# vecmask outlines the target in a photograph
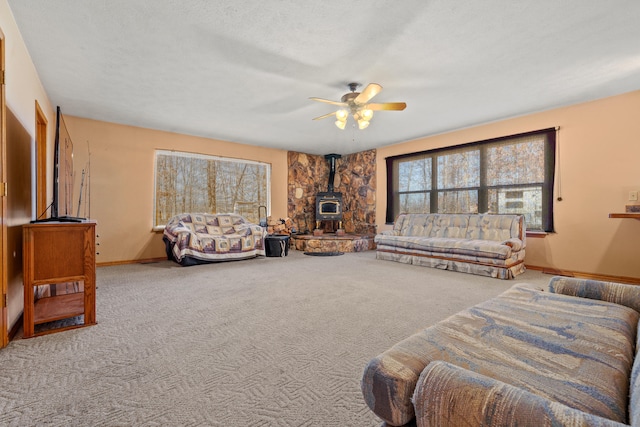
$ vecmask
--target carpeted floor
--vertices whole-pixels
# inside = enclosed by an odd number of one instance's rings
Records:
[[[167,261],[149,264],[97,268],[97,325],[30,339],[15,338],[0,354],[0,425],[107,426],[380,426],[380,422],[362,400],[359,384],[362,372],[368,360],[410,334],[471,305],[490,298],[518,282],[547,283],[550,277],[530,270],[512,282],[377,260],[373,251],[333,257],[310,257],[293,250],[286,258],[264,258],[184,268]]]

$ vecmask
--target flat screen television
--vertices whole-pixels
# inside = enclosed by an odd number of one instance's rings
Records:
[[[58,105],[56,113],[56,122],[54,146],[53,187],[53,199],[51,205],[51,214],[49,218],[39,219],[31,222],[46,222],[50,221],[73,222],[80,222],[86,219],[75,216],[72,216],[72,203],[74,191],[73,150],[73,143],[64,121],[64,117]]]

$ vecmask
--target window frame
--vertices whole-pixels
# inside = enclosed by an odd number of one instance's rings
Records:
[[[456,191],[477,190],[478,206],[478,212],[486,212],[488,208],[488,198],[489,190],[514,188],[541,187],[542,191],[542,229],[531,229],[531,231],[554,232],[553,205],[556,152],[556,127],[539,130],[484,140],[430,150],[403,154],[386,158],[387,184],[387,199],[386,224],[392,224],[399,213],[400,199],[401,194],[419,194],[429,193],[429,208],[432,213],[437,213],[438,207],[438,195],[445,191]],[[519,139],[541,135],[545,138],[544,145],[544,178],[542,183],[504,184],[488,186],[486,180],[488,167],[486,159],[488,147],[502,144],[506,145],[511,144]],[[438,188],[438,165],[437,159],[448,153],[465,152],[478,149],[480,158],[479,163],[479,185],[471,187],[449,188]],[[431,187],[427,190],[403,191],[396,190],[396,184],[399,180],[399,163],[413,159],[431,158]]]
[[[175,156],[213,161],[237,163],[262,166],[266,168],[266,174],[265,178],[266,182],[266,214],[270,216],[271,208],[271,170],[272,166],[270,163],[238,158],[225,157],[209,154],[163,149],[154,149],[154,182],[153,205],[153,211],[152,228],[155,232],[164,230],[166,224],[156,224],[158,218],[157,214],[158,168],[158,155]]]

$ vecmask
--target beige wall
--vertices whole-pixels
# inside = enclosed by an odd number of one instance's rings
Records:
[[[0,0],[0,27],[5,35],[6,49],[5,65],[6,71],[6,107],[11,110],[18,120],[29,132],[35,139],[35,101],[37,100],[48,121],[50,128],[55,121],[55,111],[41,83],[37,72],[18,29],[6,0]],[[53,130],[49,129],[49,135],[53,138]]]
[[[74,143],[74,165],[76,194],[79,187],[82,170],[87,165],[88,153],[90,149],[90,218],[97,220],[98,248],[97,264],[165,257],[162,232],[152,232],[154,200],[154,149],[174,150],[265,162],[271,164],[271,215],[284,218],[287,214],[287,155],[286,151],[196,137],[73,117],[65,116],[65,122]],[[74,198],[74,210],[77,209],[78,194]]]
[[[51,165],[55,117],[55,112],[41,83],[6,0],[0,0],[0,27],[5,37],[5,87],[7,118],[7,147],[8,175],[7,217],[2,219],[7,225],[7,251],[3,265],[8,274],[8,321],[10,329],[19,320],[23,307],[22,262],[22,224],[28,223],[33,218],[32,199],[32,190],[35,180],[34,174],[35,118],[35,105],[36,99],[48,121],[48,158],[47,163]],[[51,194],[51,182],[47,193]]]
[[[609,212],[623,212],[629,190],[640,189],[640,175],[635,164],[640,157],[640,120],[640,91],[627,94],[404,143],[377,149],[378,186],[376,222],[380,230],[385,229],[386,193],[385,158],[392,155],[465,143],[555,126],[560,126],[559,143],[558,174],[563,202],[555,202],[555,218],[556,232],[543,238],[529,238],[526,263],[532,266],[624,277],[640,278],[640,264],[635,263],[635,243],[640,237],[640,221],[608,219]],[[91,217],[98,221],[99,249],[98,263],[105,263],[163,257],[161,234],[151,231],[153,204],[153,149],[174,149],[268,162],[272,164],[272,215],[286,217],[286,195],[287,177],[286,152],[270,149],[68,117],[67,123],[75,144],[75,164],[78,178],[87,157],[85,143],[89,141],[91,149]]]
[[[376,222],[381,230],[388,228],[385,224],[386,200],[386,173],[385,158],[394,155],[455,145],[552,127],[560,126],[558,137],[559,153],[556,183],[561,183],[562,201],[554,203],[556,232],[543,238],[528,238],[526,265],[596,274],[640,278],[640,263],[638,259],[640,236],[640,220],[628,219],[608,219],[608,213],[625,211],[629,190],[640,190],[640,90],[626,94],[494,123],[385,147],[378,149],[378,186]]]

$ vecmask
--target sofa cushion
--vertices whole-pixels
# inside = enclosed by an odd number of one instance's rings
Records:
[[[518,238],[524,241],[522,216],[518,215],[472,214],[401,214],[396,219],[393,230],[400,236],[441,237],[465,239],[502,241],[512,238]]]
[[[555,276],[550,281],[549,286],[549,290],[556,293],[611,302],[629,307],[640,312],[640,296],[638,292],[638,286],[634,285],[585,279],[581,279],[570,277]]]
[[[393,230],[396,231],[398,235],[411,236],[430,236],[431,230],[433,226],[434,215],[430,214],[409,214],[411,215],[401,214],[395,220]]]
[[[439,237],[464,238],[467,230],[470,215],[464,214],[403,214],[398,217],[394,224],[394,230],[398,231],[399,235],[404,236]]]
[[[404,249],[414,249],[427,251],[435,253],[467,255],[490,258],[506,259],[511,256],[512,246],[499,242],[488,240],[475,240],[455,238],[451,238],[400,236],[394,236],[378,235],[375,240],[377,244],[392,246]]]
[[[416,427],[436,426],[443,427],[476,426],[525,426],[548,427],[558,426],[567,427],[623,427],[623,424],[577,410],[526,391],[522,389],[442,361],[434,361],[427,366],[420,376],[413,398],[416,414]]]
[[[456,238],[460,239],[465,237],[469,222],[469,215],[457,214],[435,214],[431,231],[428,237],[439,237]]]
[[[495,298],[461,312],[402,341],[370,362],[363,375],[362,388],[365,400],[376,414],[393,425],[401,425],[411,420],[414,414],[410,398],[420,373],[431,361],[441,360],[517,387],[545,398],[591,414],[620,422],[626,422],[629,385],[639,314],[634,310],[616,304],[555,294],[517,285]]]
[[[511,238],[517,238],[524,242],[524,236],[522,232],[523,222],[523,217],[516,215],[470,215],[469,220],[469,224],[464,237],[468,239],[484,240],[501,241],[505,241]]]
[[[524,251],[512,252],[510,256],[504,259],[493,256],[489,257],[484,256],[456,254],[451,255],[440,252],[434,252],[423,249],[399,248],[396,246],[387,245],[377,241],[377,256],[380,260],[383,254],[402,256],[408,255],[417,258],[432,258],[438,260],[455,261],[466,262],[470,264],[505,267],[506,266],[511,266],[517,263],[522,263],[525,257]],[[410,264],[420,264],[420,262],[411,261]],[[389,259],[385,255],[384,259]]]

